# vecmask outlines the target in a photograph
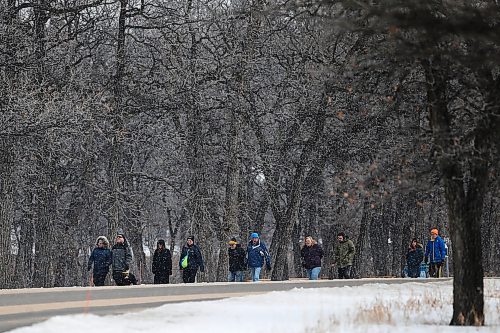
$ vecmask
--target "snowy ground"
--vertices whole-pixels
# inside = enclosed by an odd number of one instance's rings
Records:
[[[258,332],[289,333],[363,332],[378,333],[382,332],[433,333],[500,332],[500,279],[485,279],[485,304],[486,326],[478,328],[472,327],[447,327],[452,314],[452,282],[392,284],[373,284],[355,287],[308,289],[296,289],[289,291],[211,301],[170,304],[136,313],[114,316],[79,315],[54,317],[47,321],[33,326],[17,329],[11,332],[22,333],[58,333],[62,332],[81,333],[109,331],[126,333],[163,332]]]

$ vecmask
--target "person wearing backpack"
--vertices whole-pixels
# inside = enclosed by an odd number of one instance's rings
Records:
[[[202,256],[201,251],[198,246],[194,244],[194,236],[188,236],[186,243],[182,249],[179,262],[179,267],[182,272],[182,278],[184,283],[194,283],[198,269],[202,272],[204,272],[204,264]]]

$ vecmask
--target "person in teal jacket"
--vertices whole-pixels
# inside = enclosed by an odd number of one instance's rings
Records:
[[[425,253],[425,262],[429,264],[429,276],[438,278],[442,276],[442,267],[446,257],[447,253],[445,244],[442,238],[438,234],[438,229],[431,229],[431,239],[427,243]]]

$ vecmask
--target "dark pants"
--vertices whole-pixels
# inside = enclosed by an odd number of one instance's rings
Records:
[[[418,278],[420,275],[420,265],[408,265],[408,276],[412,278]]]
[[[338,267],[338,278],[341,279],[351,279],[351,267],[353,266],[347,266],[345,267]]]
[[[197,270],[198,269],[185,269],[184,268],[182,277],[184,283],[194,283],[195,281]]]
[[[134,274],[131,273],[125,274],[121,271],[113,271],[113,279],[115,282],[117,286],[131,285],[132,284],[136,285],[137,284],[137,280]]]
[[[107,273],[105,274],[94,274],[93,276],[93,280],[94,286],[104,286],[105,281],[107,274]]]
[[[169,284],[169,277],[168,273],[158,273],[154,275],[154,284]]]
[[[429,268],[429,276],[432,277],[438,278],[442,277],[442,263],[440,262],[438,263],[430,263]]]

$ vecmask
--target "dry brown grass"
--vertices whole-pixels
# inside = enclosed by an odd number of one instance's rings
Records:
[[[391,313],[391,309],[380,301],[378,301],[372,305],[361,308],[355,317],[354,322],[358,323],[375,324],[393,324],[392,314]]]

